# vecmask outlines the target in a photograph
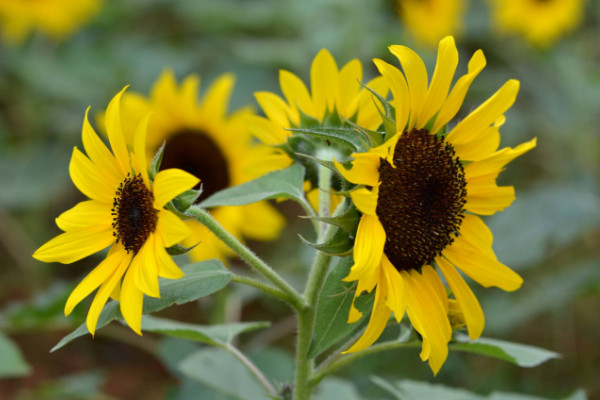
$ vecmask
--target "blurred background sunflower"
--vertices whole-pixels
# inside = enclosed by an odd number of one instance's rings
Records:
[[[60,232],[52,220],[81,198],[68,179],[68,163],[73,145],[80,145],[81,116],[88,106],[98,111],[127,83],[149,105],[158,78],[167,67],[173,71],[171,108],[183,104],[184,88],[193,87],[189,75],[202,76],[205,95],[195,97],[198,108],[206,101],[208,93],[227,71],[237,78],[228,109],[246,111],[249,104],[262,116],[253,94],[262,90],[281,94],[278,71],[285,68],[308,84],[312,59],[325,47],[341,67],[355,58],[361,62],[366,80],[378,75],[371,58],[394,62],[386,47],[392,44],[407,45],[420,54],[431,71],[435,63],[435,49],[418,42],[398,16],[395,0],[308,0],[299,2],[226,0],[212,1],[122,0],[102,3],[97,14],[58,41],[38,28],[16,44],[0,44],[0,333],[0,399],[158,399],[217,398],[216,388],[179,373],[175,365],[192,350],[184,343],[146,335],[132,342],[134,334],[116,323],[99,330],[94,341],[83,337],[51,355],[49,349],[86,317],[80,310],[65,320],[62,310],[70,290],[103,256],[68,266],[38,263],[30,257],[35,249]],[[600,1],[582,2],[582,17],[544,47],[532,46],[522,34],[502,35],[493,27],[497,10],[493,2],[468,1],[462,19],[463,32],[456,40],[463,72],[469,56],[481,47],[489,63],[464,101],[464,116],[510,78],[522,82],[516,102],[506,116],[501,145],[511,147],[537,136],[537,150],[515,161],[500,177],[498,185],[514,185],[518,195],[511,209],[484,220],[494,233],[494,250],[500,260],[524,278],[523,288],[509,297],[498,291],[473,289],[487,316],[485,335],[552,349],[564,356],[534,369],[524,369],[487,358],[452,352],[434,382],[427,366],[397,360],[418,359],[418,350],[400,350],[369,357],[340,371],[338,385],[357,398],[394,399],[367,377],[375,374],[395,382],[401,378],[465,388],[486,396],[492,391],[519,392],[552,399],[565,399],[577,388],[583,388],[591,400],[600,397],[597,311],[600,307],[600,138],[598,134],[600,94]],[[185,322],[202,323],[259,320],[274,320],[275,334],[249,333],[238,344],[266,373],[283,383],[291,379],[294,326],[284,305],[260,299],[247,291],[232,286],[229,296],[205,298],[198,304],[174,307],[160,314]],[[252,248],[295,284],[302,287],[309,251],[297,242],[297,232],[310,232],[310,222],[296,218],[304,212],[286,201],[275,205],[288,221],[279,238],[265,243],[250,241]],[[153,146],[185,129],[201,129],[208,135],[209,125],[184,125],[183,106],[172,117],[161,117],[161,136]],[[5,30],[15,22],[2,12],[1,28]],[[396,338],[396,326],[383,333]],[[526,18],[531,26],[536,15],[529,13]],[[75,5],[55,12],[76,10]],[[223,143],[211,136],[216,147]],[[226,158],[229,150],[219,147]]]

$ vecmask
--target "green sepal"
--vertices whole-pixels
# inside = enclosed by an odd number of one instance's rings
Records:
[[[178,255],[186,254],[188,252],[194,249],[201,242],[199,242],[194,245],[190,247],[184,247],[180,245],[177,244],[168,248],[166,248],[168,254],[173,256]]]
[[[314,243],[307,240],[299,234],[300,239],[307,245],[330,255],[339,256],[343,256],[348,255],[352,253],[353,245],[353,241],[350,237],[344,230],[337,228],[336,231],[332,237],[324,243]]]
[[[370,130],[360,126],[355,123],[351,121],[347,121],[347,123],[363,135],[368,138],[369,144],[369,148],[377,147],[383,143],[384,136],[384,132],[374,131]]]
[[[370,92],[377,99],[384,108],[384,111],[382,111],[375,100],[374,101],[376,108],[382,119],[385,132],[384,142],[388,140],[396,134],[397,132],[395,120],[395,108],[384,98],[369,87],[361,83],[361,86]]]
[[[166,144],[166,141],[163,141],[163,142],[155,154],[151,162],[149,170],[149,179],[153,182],[160,168],[162,161]]]
[[[202,188],[198,189],[191,189],[184,192],[172,200],[173,205],[182,213],[186,213],[184,212],[195,203],[200,197],[202,193]]]
[[[357,229],[360,217],[358,210],[351,204],[341,215],[333,217],[306,217],[315,220],[325,222],[329,224],[334,225],[340,228],[350,235],[355,236]]]

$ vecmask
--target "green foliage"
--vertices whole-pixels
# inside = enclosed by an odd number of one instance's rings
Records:
[[[362,398],[352,383],[346,380],[334,377],[323,379],[323,381],[317,388],[313,397],[314,400],[331,400],[335,399],[352,400],[361,400]]]
[[[186,275],[182,278],[177,280],[160,279],[161,298],[144,298],[143,313],[146,314],[161,310],[174,304],[183,304],[211,294],[225,287],[231,280],[231,273],[216,259],[187,265],[182,269]],[[98,320],[97,329],[101,328],[113,320],[122,318],[119,308],[119,303],[111,300],[104,308]],[[83,324],[74,331],[63,338],[51,351],[56,351],[75,339],[88,333],[87,325]]]
[[[0,378],[8,378],[26,376],[31,373],[31,366],[26,362],[16,344],[7,336],[0,332]]]
[[[311,242],[300,235],[299,236],[303,243],[315,249],[326,253],[330,255],[343,256],[351,254],[354,242],[346,232],[336,227],[336,231],[330,239],[323,243],[315,243]]]

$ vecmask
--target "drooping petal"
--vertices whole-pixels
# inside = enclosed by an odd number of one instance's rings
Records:
[[[434,125],[430,133],[436,133],[454,117],[460,108],[471,84],[476,77],[486,65],[486,61],[482,51],[478,50],[474,54],[468,64],[468,73],[460,78],[458,80],[452,89],[436,118]]]
[[[111,204],[103,203],[93,200],[87,200],[77,204],[72,208],[62,213],[55,221],[57,225],[61,230],[66,231],[88,227],[97,226],[102,226],[109,230],[113,217],[111,214]]]
[[[431,286],[444,306],[445,311],[448,312],[448,296],[445,288],[438,274],[431,265],[424,265],[421,272],[422,276]]]
[[[373,61],[381,74],[385,78],[394,98],[396,115],[396,129],[400,132],[405,131],[411,109],[409,89],[408,88],[405,77],[399,69],[379,59],[374,59]]]
[[[116,187],[123,181],[124,177],[120,171],[114,156],[94,131],[88,120],[88,116],[90,108],[89,106],[86,110],[82,128],[82,140],[84,148],[88,156],[91,160],[98,168],[102,172],[107,175],[108,181]]]
[[[372,270],[378,267],[381,261],[386,238],[384,229],[377,216],[367,215],[363,215],[359,223],[354,246],[354,264],[344,281],[352,281],[360,279]]]
[[[336,89],[338,73],[337,65],[333,57],[326,49],[322,49],[315,57],[311,66],[310,77],[311,75],[311,91],[316,115],[314,116],[321,121],[325,113],[326,109],[333,110],[334,94]]]
[[[347,323],[352,323],[357,321],[361,318],[363,314],[356,308],[354,304],[357,298],[364,293],[369,293],[375,288],[378,283],[380,276],[380,266],[377,267],[363,275],[358,282],[355,293],[350,310]]]
[[[108,280],[108,279],[118,268],[126,257],[131,257],[124,251],[112,251],[112,248],[110,254],[84,278],[70,294],[66,302],[64,311],[65,316],[69,315],[78,304],[91,293]]]
[[[386,305],[393,311],[397,322],[401,321],[407,306],[406,293],[404,286],[404,281],[396,268],[391,263],[385,254],[382,258],[382,277],[386,280],[387,294]]]
[[[303,81],[295,75],[288,71],[284,70],[280,70],[279,75],[279,80],[282,92],[288,102],[294,110],[300,109],[305,114],[316,118],[316,114],[312,102],[310,95]]]
[[[87,315],[86,322],[88,329],[92,336],[94,336],[98,320],[99,317],[110,295],[119,283],[129,264],[130,257],[125,257],[110,276],[100,287],[94,298]]]
[[[416,126],[416,122],[420,117],[427,92],[428,80],[427,71],[423,60],[411,49],[405,46],[395,45],[389,47],[391,53],[395,55],[401,63],[409,90],[411,102],[411,118],[408,131]]]
[[[358,184],[363,184],[369,186],[377,186],[379,181],[379,172],[380,158],[377,154],[369,153],[355,153],[351,155],[355,158],[352,162],[353,166],[349,171],[341,164],[334,159],[333,162],[337,169],[344,178],[350,182]]]
[[[69,167],[69,172],[72,180],[75,185],[83,194],[92,199],[100,202],[112,204],[118,185],[116,187],[114,182],[95,165],[80,151],[75,146]]]
[[[133,263],[125,275],[122,285],[120,299],[120,310],[123,317],[131,329],[139,335],[142,335],[141,330],[141,321],[143,310],[143,293],[137,286],[135,282],[136,269],[139,265],[134,266]]]
[[[453,36],[448,36],[440,41],[436,65],[430,86],[427,92],[426,98],[421,112],[418,116],[416,123],[416,129],[424,128],[428,122],[440,109],[446,98],[458,64],[458,53]]]
[[[105,125],[110,144],[114,155],[117,161],[121,171],[121,175],[124,176],[130,171],[130,161],[129,154],[123,133],[121,124],[120,109],[120,102],[123,94],[128,87],[126,85],[118,94],[113,97],[106,110],[105,117]]]
[[[68,264],[86,257],[99,251],[109,246],[115,242],[112,227],[108,225],[106,226],[94,226],[71,230],[55,237],[36,250],[33,257],[42,262],[59,262],[64,264]]]
[[[156,260],[158,268],[158,276],[169,279],[178,279],[184,276],[184,274],[164,248],[167,247],[161,242],[161,238],[156,237],[156,243],[155,252]]]
[[[444,275],[450,287],[460,306],[460,308],[464,316],[470,338],[474,340],[480,337],[485,325],[485,317],[478,300],[464,280],[456,270],[447,260],[442,257],[437,257],[436,262]]]
[[[495,257],[492,249],[493,237],[491,230],[487,226],[480,217],[472,214],[466,214],[460,226],[460,234],[463,240],[466,240],[485,252],[488,252]]]
[[[168,169],[157,172],[154,182],[154,207],[157,209],[162,209],[167,203],[180,194],[196,186],[200,181],[198,178],[185,171],[178,169]]]
[[[147,239],[146,242],[140,250],[134,257],[132,264],[136,271],[134,278],[135,283],[138,288],[146,294],[152,297],[160,298],[160,293],[158,281],[158,269],[155,254],[156,242],[155,235],[151,234]]]
[[[378,195],[378,185],[372,189],[374,190],[369,190],[365,188],[361,188],[357,189],[351,191],[350,195],[353,203],[360,212],[364,214],[372,215],[376,215],[376,211]]]
[[[464,240],[459,236],[452,244],[443,251],[443,256],[465,273],[469,277],[485,287],[495,286],[507,291],[513,291],[519,288],[524,280],[515,272],[500,262],[488,253],[481,250]]]

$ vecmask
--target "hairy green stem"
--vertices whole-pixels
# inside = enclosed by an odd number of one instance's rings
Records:
[[[282,278],[269,266],[249,249],[227,231],[203,209],[196,207],[190,207],[186,212],[187,216],[195,218],[204,225],[229,247],[250,266],[278,288],[289,297],[290,303],[296,310],[303,310],[306,306],[304,299],[297,291]]]

